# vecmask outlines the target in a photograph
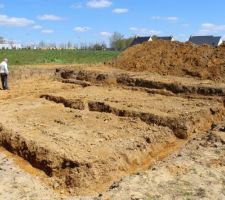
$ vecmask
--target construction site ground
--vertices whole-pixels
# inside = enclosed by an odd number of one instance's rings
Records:
[[[188,77],[164,76],[147,72],[129,72],[104,66],[89,66],[73,66],[69,67],[53,66],[41,66],[36,69],[18,70],[10,75],[10,90],[6,91],[0,90],[0,142],[1,146],[0,157],[0,199],[63,199],[70,200],[75,199],[196,199],[225,199],[225,135],[224,104],[225,84],[212,81]]]

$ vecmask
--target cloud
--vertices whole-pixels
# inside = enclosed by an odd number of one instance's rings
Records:
[[[35,25],[31,28],[36,29],[42,29],[42,26],[38,25]]]
[[[3,26],[7,26],[22,27],[28,26],[34,24],[34,22],[35,21],[24,18],[10,17],[6,15],[0,15],[0,27],[1,25]]]
[[[0,4],[0,9],[6,8],[5,7],[5,5],[4,4]]]
[[[112,5],[112,1],[110,0],[89,0],[86,5],[88,6],[86,7],[95,8],[103,8],[110,7]]]
[[[161,31],[150,29],[146,28],[142,28],[132,27],[129,29],[139,35],[157,35],[161,33]]]
[[[71,7],[77,9],[83,8],[83,4],[81,2],[77,2],[77,3],[72,4]]]
[[[45,34],[50,34],[54,33],[54,30],[50,29],[43,29],[41,32]]]
[[[112,36],[112,33],[108,32],[100,32],[100,35],[104,37],[108,37]]]
[[[163,19],[159,16],[152,16],[151,19],[154,20],[160,20]]]
[[[150,19],[155,20],[163,20],[173,22],[175,22],[179,20],[179,18],[174,16],[165,17],[159,16],[154,16]]]
[[[201,26],[199,33],[202,34],[213,34],[223,32],[225,31],[225,25],[218,25],[210,23],[203,23]]]
[[[165,18],[164,19],[164,20],[173,21],[178,21],[180,19],[177,17],[167,17]]]
[[[113,13],[120,14],[127,13],[128,11],[128,9],[126,8],[116,8],[118,9],[114,9],[113,12]]]
[[[84,27],[79,26],[77,27],[75,27],[74,30],[76,32],[86,32],[90,30],[92,28],[88,27],[82,26]]]
[[[53,15],[49,14],[46,14],[36,17],[40,20],[57,21],[63,20],[63,18],[55,15]]]

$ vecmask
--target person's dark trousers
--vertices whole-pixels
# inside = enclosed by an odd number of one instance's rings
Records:
[[[2,73],[1,75],[1,79],[2,85],[3,90],[7,90],[8,88],[8,75],[6,73]]]

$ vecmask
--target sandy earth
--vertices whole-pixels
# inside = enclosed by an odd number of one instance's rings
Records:
[[[224,199],[225,172],[224,153],[223,98],[219,96],[210,96],[209,92],[215,92],[215,89],[204,90],[209,96],[203,96],[194,94],[178,95],[169,91],[154,90],[154,92],[131,88],[125,88],[118,85],[104,85],[101,77],[100,84],[89,80],[91,85],[87,87],[70,83],[62,83],[60,79],[56,79],[50,70],[46,74],[44,68],[40,71],[31,72],[22,77],[14,74],[18,79],[11,80],[11,91],[0,91],[0,124],[0,140],[2,145],[14,154],[10,154],[5,150],[0,151],[0,199],[64,199],[68,200],[77,199],[186,199]],[[201,87],[205,84],[213,88],[218,87],[223,89],[223,85],[196,80],[195,88]],[[36,169],[15,154],[18,154],[40,170]],[[146,75],[135,74],[140,79],[145,79]],[[189,80],[184,78],[182,84],[187,85]],[[164,83],[171,84],[171,80],[164,79]],[[157,76],[149,75],[153,78],[161,79]],[[84,197],[74,196],[79,195]]]
[[[33,173],[29,173],[31,168],[32,168],[29,164],[10,154],[3,149],[1,149],[0,154],[0,199],[5,200],[15,200],[19,199],[28,200],[36,200],[34,199],[43,200],[58,199],[54,193],[42,182],[38,176]],[[39,174],[40,176],[40,171]]]
[[[222,200],[225,199],[225,140],[223,139],[225,134],[224,132],[220,132],[222,137],[209,137],[214,134],[206,133],[202,134],[192,140],[184,147],[180,151],[175,153],[166,159],[158,162],[148,170],[144,172],[139,172],[134,175],[125,177],[120,181],[113,184],[109,190],[109,191],[95,197],[65,197],[51,190],[38,178],[24,170],[22,166],[17,164],[15,160],[20,159],[8,155],[8,152],[1,151],[0,156],[1,173],[0,186],[0,199],[13,200],[19,199],[23,200],[27,199],[48,200],[52,199],[75,200],[81,200],[122,199],[126,200],[135,199],[208,199]]]
[[[147,171],[139,173],[136,175],[124,178],[122,181],[115,185],[116,187],[104,195],[104,199],[149,199],[147,200],[156,199],[212,199],[221,200],[225,199],[225,148],[224,139],[225,133],[221,132],[219,133],[224,136],[222,140],[212,133],[205,133],[192,140],[179,151],[163,161],[157,163]]]

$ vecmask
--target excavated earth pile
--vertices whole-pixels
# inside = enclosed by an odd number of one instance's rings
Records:
[[[213,47],[206,45],[195,45],[191,43],[172,42],[166,41],[153,41],[151,42],[145,42],[145,43],[133,46],[122,52],[120,56],[109,63],[111,65],[118,68],[133,71],[139,71],[137,72],[146,71],[151,72],[158,73],[162,75],[167,75],[184,76],[184,75],[196,77],[204,79],[220,80],[224,81],[225,75],[225,48],[223,45],[219,47]]]
[[[123,177],[138,171],[148,169],[154,162],[163,158],[175,151],[188,141],[193,136],[199,132],[210,130],[214,123],[218,122],[223,118],[224,110],[224,85],[211,82],[191,79],[177,79],[175,83],[171,77],[163,77],[138,73],[126,73],[118,71],[87,70],[57,69],[56,74],[57,79],[40,79],[26,80],[19,86],[4,94],[0,98],[0,144],[8,150],[17,154],[30,162],[33,166],[42,170],[50,177],[52,184],[56,189],[65,190],[77,195],[86,195],[95,194],[107,190],[114,182],[119,180]]]

